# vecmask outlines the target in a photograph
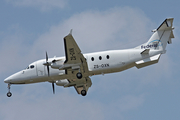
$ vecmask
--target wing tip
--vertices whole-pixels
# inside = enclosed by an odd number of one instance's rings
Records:
[[[69,35],[72,35],[72,30],[74,29],[71,29]]]

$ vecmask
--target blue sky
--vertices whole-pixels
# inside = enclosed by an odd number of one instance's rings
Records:
[[[179,97],[180,87],[179,75],[180,67],[179,62],[180,56],[178,52],[180,43],[179,38],[180,31],[179,28],[180,23],[179,8],[180,1],[176,0],[164,0],[148,1],[140,0],[132,1],[128,0],[124,1],[116,0],[93,0],[89,1],[81,0],[51,0],[50,2],[47,0],[0,0],[0,47],[1,63],[0,76],[1,80],[0,85],[0,120],[37,120],[62,119],[66,120],[73,119],[82,120],[86,119],[89,120],[93,119],[106,120],[112,119],[127,120],[170,120],[180,120],[180,95]],[[45,51],[48,51],[49,57],[60,56],[64,56],[63,37],[69,33],[70,29],[73,29],[73,35],[82,51],[84,53],[115,49],[123,49],[131,47],[135,47],[147,41],[152,34],[151,30],[156,28],[168,17],[174,17],[174,31],[175,39],[173,39],[173,44],[167,46],[167,53],[161,56],[159,63],[142,69],[132,68],[123,72],[96,76],[91,77],[93,85],[89,90],[87,96],[83,97],[77,94],[74,88],[65,88],[56,86],[56,95],[52,94],[51,84],[46,82],[42,83],[26,85],[12,85],[11,90],[13,94],[12,98],[7,98],[7,85],[3,81],[5,78],[14,73],[25,68],[31,63],[39,59],[45,58]]]

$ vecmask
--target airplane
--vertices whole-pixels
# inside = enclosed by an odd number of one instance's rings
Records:
[[[137,67],[139,69],[153,64],[158,63],[161,55],[166,53],[166,49],[167,43],[171,45],[172,41],[171,38],[174,38],[173,29],[174,31],[173,22],[174,18],[166,18],[163,22],[158,28],[152,31],[153,33],[149,40],[145,43],[138,46],[134,48],[129,49],[117,50],[113,50],[83,54],[77,44],[72,35],[72,29],[70,32],[64,39],[65,57],[60,57],[48,58],[48,55],[46,51],[46,59],[39,60],[32,63],[25,69],[18,72],[6,78],[4,82],[8,84],[8,91],[7,96],[11,98],[12,94],[10,91],[10,86],[14,84],[28,84],[42,82],[48,82],[52,83],[53,94],[55,92],[54,83],[58,86],[69,87],[74,87],[78,94],[80,94],[85,97],[89,88],[92,84],[90,77],[95,75],[112,73],[116,72],[120,72],[128,69],[133,67]]]

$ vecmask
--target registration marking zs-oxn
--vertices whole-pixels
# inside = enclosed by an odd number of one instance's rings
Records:
[[[76,60],[76,56],[73,55],[75,55],[74,48],[70,48],[69,51],[70,56],[71,55],[70,59],[71,57],[71,60]]]
[[[94,69],[100,68],[109,67],[109,64],[103,64],[99,65],[94,65]]]

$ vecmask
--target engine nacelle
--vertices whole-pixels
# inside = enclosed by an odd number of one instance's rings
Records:
[[[69,83],[70,82],[66,79],[62,80],[60,80],[56,81],[56,85],[59,86],[63,86]]]
[[[54,62],[51,63],[51,67],[55,69],[58,69],[63,66],[64,61],[62,60]]]

